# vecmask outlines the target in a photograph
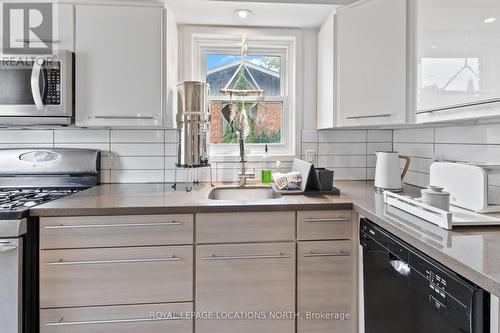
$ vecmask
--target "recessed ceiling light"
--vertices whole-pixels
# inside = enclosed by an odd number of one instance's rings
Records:
[[[234,12],[236,16],[242,19],[245,19],[252,15],[252,12],[250,10],[244,9],[239,9]]]
[[[497,19],[494,17],[489,17],[491,18],[486,18],[484,21],[484,23],[488,24],[491,23],[495,22]]]

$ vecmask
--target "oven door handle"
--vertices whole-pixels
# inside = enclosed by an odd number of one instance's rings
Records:
[[[389,260],[389,263],[394,270],[399,274],[405,277],[407,277],[410,275],[411,271],[411,269],[409,265],[403,261],[402,260],[392,259],[393,260]]]
[[[15,243],[11,242],[0,242],[0,253],[2,253],[9,252],[9,251],[17,249],[17,245]]]
[[[42,98],[42,94],[40,90],[40,75],[42,71],[42,63],[39,63],[40,59],[36,59],[33,64],[33,66],[31,76],[31,87],[33,99],[37,110],[39,111],[43,110],[44,106]]]

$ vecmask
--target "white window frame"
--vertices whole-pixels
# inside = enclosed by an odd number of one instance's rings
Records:
[[[246,39],[248,46],[248,55],[265,55],[281,57],[280,81],[281,87],[281,96],[266,96],[261,100],[267,102],[276,101],[283,102],[282,113],[282,143],[268,144],[270,154],[274,156],[295,156],[296,110],[294,94],[295,89],[296,65],[296,41],[295,37],[278,36],[274,37],[258,37],[252,38],[247,35]],[[225,36],[193,36],[193,71],[200,78],[206,79],[206,54],[240,54],[241,39]],[[210,156],[218,160],[235,160],[239,155],[239,148],[237,144],[210,144]],[[245,150],[250,159],[260,159],[264,153],[265,144],[245,144]],[[214,96],[213,100],[223,100],[224,98]],[[233,101],[237,99],[233,95]],[[252,96],[245,99],[250,100]]]

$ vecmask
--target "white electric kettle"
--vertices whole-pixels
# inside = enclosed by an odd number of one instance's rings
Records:
[[[394,192],[402,192],[402,182],[408,170],[410,163],[410,158],[407,156],[403,156],[396,152],[376,152],[377,162],[376,161],[375,184],[376,189],[380,192],[386,190]],[[402,173],[400,173],[400,159],[404,159],[406,162]]]

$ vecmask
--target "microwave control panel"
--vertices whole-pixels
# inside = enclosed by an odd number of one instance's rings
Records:
[[[61,105],[61,71],[59,62],[53,62],[46,70],[46,85],[47,83],[45,103],[47,105]]]

